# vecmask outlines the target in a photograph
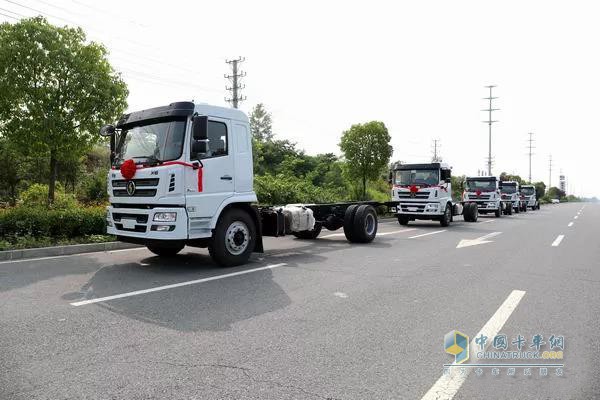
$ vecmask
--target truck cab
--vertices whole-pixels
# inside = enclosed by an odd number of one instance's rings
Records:
[[[506,210],[505,204],[502,200],[499,188],[499,182],[496,176],[491,176],[483,177],[480,176],[476,177],[467,177],[465,182],[462,200],[463,203],[475,203],[480,214],[494,213],[497,218],[501,217],[503,213],[507,213]]]
[[[401,225],[407,225],[409,221],[420,220],[438,220],[442,226],[448,226],[454,216],[462,214],[462,206],[452,202],[451,174],[451,167],[444,163],[416,164],[404,164],[396,163],[390,172],[390,179],[392,186],[391,193],[392,201],[398,202],[395,213]]]
[[[158,254],[177,253],[187,243],[194,242],[202,247],[211,236],[224,209],[233,204],[239,207],[248,207],[257,200],[253,187],[253,175],[252,150],[248,119],[244,113],[235,109],[178,101],[167,106],[149,109],[124,115],[116,124],[104,126],[100,133],[111,138],[111,156],[112,166],[108,176],[108,191],[110,205],[107,209],[107,232],[116,236],[119,240],[144,244],[152,251]],[[248,227],[240,225],[231,231],[233,247],[240,250],[251,233]]]
[[[534,210],[538,210],[540,206],[539,201],[537,194],[536,187],[533,185],[520,185],[520,194],[524,199],[526,203],[526,207],[528,207]]]
[[[527,210],[526,203],[520,192],[519,183],[515,181],[500,181],[500,190],[503,200],[512,204],[512,207],[515,213],[524,212]]]

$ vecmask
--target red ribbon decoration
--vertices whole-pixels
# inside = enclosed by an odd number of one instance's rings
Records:
[[[136,172],[137,167],[133,159],[129,159],[125,161],[124,161],[120,167],[120,171],[123,177],[128,180],[132,179]]]
[[[410,192],[412,193],[416,193],[420,190],[419,189],[417,186],[413,185],[411,186],[410,187]]]
[[[479,197],[481,195],[482,191],[478,189],[476,192],[476,196]]]
[[[136,165],[132,159],[127,159],[129,160],[124,161],[120,168],[120,171],[123,177],[128,180],[132,178],[135,174],[137,169],[154,168],[154,167],[174,165],[181,165],[186,167],[190,167],[194,169],[198,169],[198,193],[203,191],[203,164],[196,164],[188,163],[180,161],[168,161],[156,166],[140,165]]]

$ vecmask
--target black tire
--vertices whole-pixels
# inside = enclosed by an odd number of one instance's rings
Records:
[[[316,222],[315,223],[314,228],[311,230],[302,231],[298,232],[294,232],[292,233],[295,237],[299,239],[312,240],[316,239],[320,233],[322,229],[322,225],[320,223]]]
[[[463,208],[463,218],[465,222],[471,222],[471,215],[470,203],[464,203]]]
[[[245,211],[237,208],[233,208],[224,212],[221,216],[213,233],[213,237],[208,247],[210,255],[216,263],[224,267],[228,267],[241,265],[247,262],[254,248],[256,241],[256,227],[252,217]]]
[[[354,219],[359,205],[350,205],[345,212],[343,224],[344,233],[347,240],[354,243]]]
[[[440,220],[440,224],[442,227],[446,227],[450,225],[452,218],[452,209],[450,205],[451,204],[447,204],[445,208],[444,213],[442,216]]]
[[[523,207],[522,211],[525,212],[527,212],[527,207],[526,203]]]
[[[149,245],[146,247],[153,253],[161,257],[172,257],[174,256],[178,253],[184,248],[184,244],[180,244],[182,245],[165,246]]]
[[[370,243],[375,237],[377,232],[378,224],[377,215],[376,211],[372,206],[363,204],[357,208],[354,218],[354,240],[351,242],[362,243]]]
[[[471,203],[471,210],[472,208],[471,217],[471,222],[477,222],[478,218],[478,207],[476,203]]]
[[[519,212],[520,214],[520,204],[516,207],[514,207],[514,213],[518,214]],[[512,204],[511,207],[512,209]]]
[[[507,208],[507,215],[512,215],[513,213],[513,208],[512,203],[508,203]]]
[[[408,225],[410,220],[408,216],[404,216],[400,215],[397,217],[398,219],[399,224],[404,226]]]
[[[495,217],[497,218],[501,218],[502,214],[502,207],[500,203],[500,207],[495,211]]]

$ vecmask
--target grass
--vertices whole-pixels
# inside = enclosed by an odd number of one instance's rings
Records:
[[[108,242],[116,240],[115,236],[103,234],[93,234],[95,235],[90,235],[72,238],[35,237],[31,236],[14,236],[0,239],[0,251],[34,248],[58,246],[79,244],[100,243]]]

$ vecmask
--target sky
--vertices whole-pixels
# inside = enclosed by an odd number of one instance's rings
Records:
[[[597,114],[600,107],[599,7],[592,1],[336,1],[176,1],[0,0],[0,21],[16,22],[15,18],[43,14],[54,24],[82,26],[90,40],[101,42],[108,48],[110,61],[129,86],[129,111],[187,100],[225,106],[227,58],[246,57],[240,68],[246,72],[241,109],[247,112],[260,102],[272,113],[274,132],[278,138],[292,140],[309,154],[332,152],[338,154],[341,134],[353,124],[377,120],[384,121],[392,137],[393,161],[430,162],[434,139],[439,139],[441,158],[452,166],[454,175],[476,175],[487,167],[488,137],[487,114],[480,110],[488,108],[486,85],[496,84],[493,119],[499,121],[492,126],[493,175],[504,171],[528,178],[528,132],[533,132],[532,180],[549,182],[549,157],[552,156],[552,186],[557,186],[561,171],[567,178],[568,193],[600,197],[593,164],[599,146]]]

